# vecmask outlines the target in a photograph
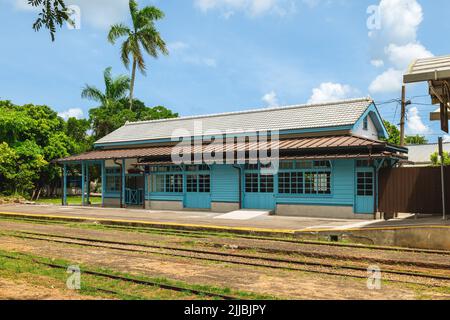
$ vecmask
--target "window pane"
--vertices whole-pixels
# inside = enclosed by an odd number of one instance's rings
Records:
[[[199,192],[205,193],[209,193],[210,191],[210,175],[199,175]]]
[[[258,174],[256,173],[247,174],[245,176],[245,188],[246,192],[251,193],[257,193],[258,191]]]
[[[196,192],[198,191],[197,180],[198,175],[187,175],[187,192]]]
[[[260,192],[263,193],[273,193],[274,189],[274,179],[273,175],[261,175],[260,178]]]

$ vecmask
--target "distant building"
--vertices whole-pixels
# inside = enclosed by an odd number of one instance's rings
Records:
[[[431,155],[439,150],[438,144],[428,144],[424,145],[412,145],[407,147],[409,151],[408,155],[409,161],[405,166],[424,167],[432,165]],[[448,143],[444,143],[444,152],[450,152],[450,142]]]

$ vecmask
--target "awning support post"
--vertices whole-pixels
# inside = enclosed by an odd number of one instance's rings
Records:
[[[101,165],[101,175],[102,193],[102,207],[106,206],[105,205],[105,197],[106,183],[105,160],[102,160]]]
[[[63,188],[62,197],[62,204],[63,206],[67,206],[67,165],[68,164],[64,163],[63,168],[63,177],[62,190]]]
[[[82,201],[81,205],[84,206],[85,204],[85,164],[83,160],[81,163],[81,195]]]

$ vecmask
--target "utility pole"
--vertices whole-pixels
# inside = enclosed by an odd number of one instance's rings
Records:
[[[405,146],[405,128],[406,110],[406,106],[411,105],[411,101],[410,100],[406,101],[406,88],[404,84],[402,87],[401,110],[401,114],[400,129],[400,146]]]
[[[400,146],[405,146],[405,127],[406,107],[406,89],[404,84],[402,87],[401,107],[401,112],[400,131]]]

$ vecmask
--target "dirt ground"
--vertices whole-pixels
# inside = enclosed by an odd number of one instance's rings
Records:
[[[31,284],[29,282],[22,280],[15,280],[0,278],[0,300],[83,300],[94,299],[91,297],[80,295],[75,291],[55,287],[50,284],[40,286]],[[41,279],[42,283],[47,282],[46,279]]]
[[[129,253],[110,249],[84,248],[79,247],[33,240],[24,240],[6,237],[0,237],[1,249],[6,250],[30,253],[44,257],[65,259],[72,262],[95,266],[99,266],[123,272],[180,280],[193,284],[205,284],[270,295],[280,298],[297,299],[400,299],[405,300],[418,298],[417,288],[413,288],[391,284],[383,285],[382,290],[368,290],[365,281],[342,277],[321,275],[308,273],[273,270],[225,264],[210,263],[189,259],[181,259],[151,254]],[[450,299],[450,297],[422,288],[420,295],[436,299]]]
[[[366,280],[307,272],[281,270],[224,263],[203,261],[196,259],[166,256],[155,253],[128,252],[107,248],[82,247],[75,245],[28,239],[21,239],[0,234],[0,250],[28,253],[38,256],[66,260],[73,264],[80,264],[92,267],[102,267],[116,271],[152,277],[162,277],[173,280],[179,280],[191,284],[199,284],[227,288],[288,299],[397,299],[404,300],[428,298],[433,299],[450,299],[448,291],[439,291],[423,286],[394,283],[383,283],[381,290],[368,290]],[[0,231],[30,231],[44,233],[115,240],[139,243],[180,245],[200,240],[196,239],[169,235],[147,234],[132,232],[79,228],[60,225],[47,225],[7,221],[0,221]],[[0,287],[2,293],[1,298],[36,299],[81,299],[76,294],[59,289],[45,289],[27,285],[27,282],[18,282],[17,287],[9,280],[2,279],[4,285]],[[335,251],[341,254],[353,254],[363,256],[372,256],[380,254],[368,249],[336,248],[324,246],[301,246],[310,250]],[[212,241],[222,244],[228,243],[246,245],[256,244],[256,240],[216,238],[212,239],[204,238],[202,242]],[[432,259],[432,255],[421,257],[417,254],[409,254],[382,251],[386,258],[396,258]],[[295,249],[295,244],[264,242],[257,245],[277,246],[281,245],[283,249]],[[448,265],[447,258],[433,256],[434,262]]]

